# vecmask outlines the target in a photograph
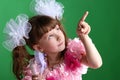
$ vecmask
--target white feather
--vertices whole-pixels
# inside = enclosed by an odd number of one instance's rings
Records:
[[[55,1],[56,0],[35,0],[35,4],[34,8],[36,13],[40,15],[46,15],[51,17],[55,19],[56,18],[59,20],[61,20],[63,16],[64,10],[63,11],[64,6],[60,3]]]

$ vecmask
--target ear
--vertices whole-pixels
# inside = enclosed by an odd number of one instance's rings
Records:
[[[41,45],[34,45],[33,48],[34,50],[39,51],[43,51],[43,49],[39,46]]]

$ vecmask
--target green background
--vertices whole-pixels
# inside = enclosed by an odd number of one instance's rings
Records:
[[[103,64],[101,68],[97,69],[89,69],[87,74],[83,76],[83,80],[111,80],[120,79],[120,69],[119,71],[120,65],[120,61],[119,63],[120,55],[120,42],[119,44],[120,38],[120,25],[119,27],[120,19],[119,21],[120,17],[120,1],[118,0],[58,0],[56,1],[62,2],[65,8],[63,9],[65,10],[64,15],[63,23],[65,27],[66,32],[68,36],[68,37],[73,38],[76,36],[76,27],[79,20],[85,11],[88,10],[89,12],[89,14],[86,20],[91,26],[91,33],[89,34],[99,51],[101,55],[103,60]],[[11,53],[4,48],[2,44],[2,43],[4,40],[3,28],[5,27],[6,23],[6,22],[10,20],[10,18],[15,18],[19,14],[24,13],[28,15],[29,17],[33,16],[33,14],[30,10],[30,4],[31,0],[0,0],[0,80],[16,80],[12,72],[12,57]]]

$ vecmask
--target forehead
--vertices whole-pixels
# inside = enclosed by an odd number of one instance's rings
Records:
[[[48,32],[47,32],[43,35],[41,39],[45,39],[48,35],[52,34],[55,28],[58,27],[59,27],[59,25],[55,25],[55,27],[51,28],[48,29]]]

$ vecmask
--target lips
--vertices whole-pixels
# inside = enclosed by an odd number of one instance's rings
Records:
[[[61,42],[57,45],[60,46],[64,43],[62,42]]]

